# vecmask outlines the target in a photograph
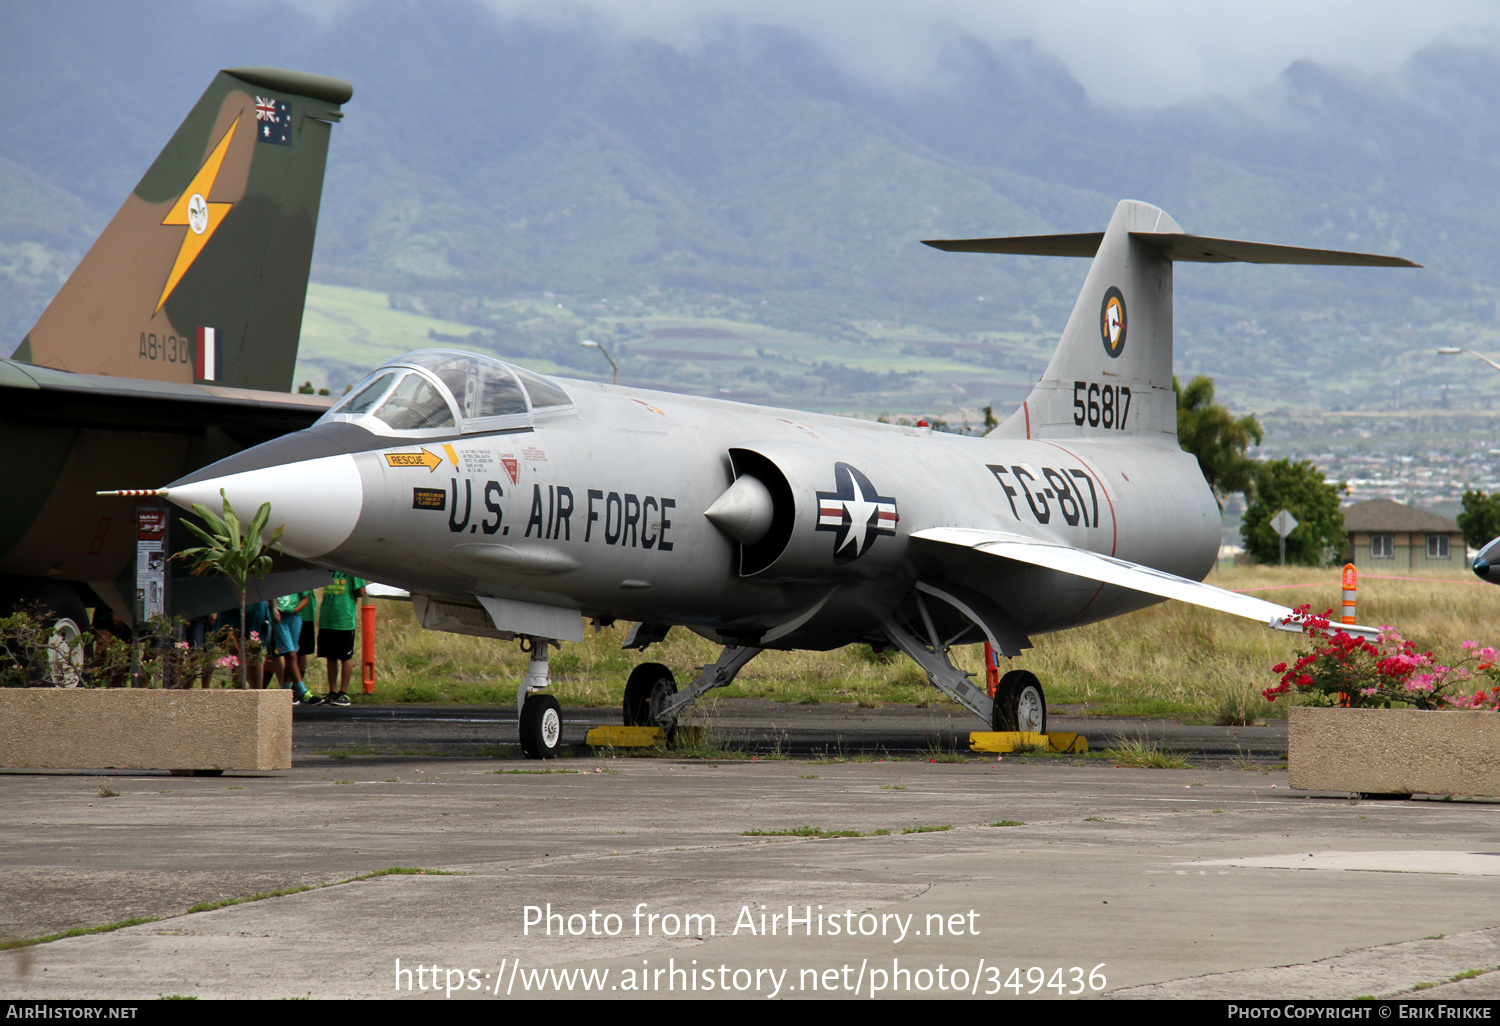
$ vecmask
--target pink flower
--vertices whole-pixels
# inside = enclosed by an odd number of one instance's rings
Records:
[[[239,660],[237,656],[231,654],[222,657],[216,661],[216,665],[222,668],[235,668],[239,666]]]

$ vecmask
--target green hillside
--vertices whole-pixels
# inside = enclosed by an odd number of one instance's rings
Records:
[[[1253,97],[1129,111],[1093,103],[1058,62],[1024,43],[990,48],[956,34],[945,41],[945,79],[921,90],[887,91],[851,80],[810,44],[783,31],[735,24],[697,50],[500,17],[476,3],[362,0],[314,16],[271,4],[279,29],[270,40],[249,32],[257,16],[237,6],[91,6],[89,19],[37,0],[14,0],[0,36],[0,83],[14,99],[0,121],[0,331],[18,341],[217,67],[271,63],[347,76],[356,90],[332,143],[298,376],[339,388],[385,357],[426,344],[468,345],[563,374],[603,376],[608,366],[579,340],[604,341],[631,383],[835,411],[975,417],[984,405],[1011,410],[1043,367],[1085,273],[1084,261],[942,254],[920,239],[1099,230],[1122,196],[1159,203],[1191,233],[1404,254],[1426,265],[1423,271],[1189,265],[1177,269],[1178,372],[1214,374],[1223,400],[1274,421],[1316,410],[1411,414],[1439,406],[1478,407],[1494,383],[1431,357],[1438,345],[1486,345],[1500,322],[1500,194],[1493,168],[1500,133],[1500,54],[1486,41],[1437,44],[1385,76],[1297,63]]]

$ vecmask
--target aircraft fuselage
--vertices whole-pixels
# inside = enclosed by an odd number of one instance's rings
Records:
[[[1200,580],[1213,564],[1220,536],[1218,509],[1193,457],[1176,449],[1091,441],[1055,442],[974,438],[911,427],[755,407],[720,401],[565,381],[576,409],[538,416],[529,429],[410,441],[353,453],[363,501],[348,539],[313,561],[420,592],[470,601],[476,593],[575,609],[587,617],[681,623],[717,638],[757,636],[823,603],[815,615],[769,647],[830,648],[865,638],[917,579],[960,583],[995,599],[1028,634],[1086,623],[1158,601],[1148,596],[1031,566],[1004,572],[955,560],[910,539],[912,531],[943,526],[983,528],[1054,541]],[[743,547],[703,515],[737,478],[731,452],[750,453],[774,463],[788,485],[790,532],[781,551],[764,566],[746,565]]]

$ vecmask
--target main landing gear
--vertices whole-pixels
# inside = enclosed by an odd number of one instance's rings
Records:
[[[656,726],[663,711],[675,697],[678,691],[675,679],[669,668],[659,663],[643,663],[634,668],[627,679],[623,701],[623,722],[625,726]],[[665,734],[669,742],[675,730],[675,714],[665,729]]]
[[[1046,734],[1046,702],[1041,684],[1035,675],[1026,670],[1011,670],[1000,678],[993,703],[992,729],[996,731],[1025,731]]]
[[[892,644],[913,659],[926,673],[931,684],[979,717],[997,732],[1028,731],[1046,733],[1046,704],[1042,686],[1034,674],[1023,670],[1010,671],[1001,678],[993,698],[970,681],[971,674],[957,669],[949,655],[952,645],[985,639],[998,652],[1016,656],[1027,641],[1000,610],[991,607],[986,598],[956,588],[945,590],[920,582],[911,594],[911,601],[882,625]],[[945,637],[936,629],[939,622],[959,625],[955,633]],[[949,609],[933,608],[938,601]]]
[[[742,668],[763,649],[749,646],[731,646],[725,648],[716,662],[702,667],[697,678],[680,693],[670,669],[660,663],[643,663],[634,668],[627,680],[622,709],[624,724],[628,726],[661,726],[668,741],[673,737],[679,713],[709,690],[730,684]]]
[[[528,758],[538,759],[555,758],[561,744],[561,725],[560,704],[550,695],[532,693],[550,685],[549,648],[554,642],[541,638],[522,636],[521,641],[522,650],[528,652],[531,657],[526,675],[518,688],[517,701],[520,741],[523,754]]]

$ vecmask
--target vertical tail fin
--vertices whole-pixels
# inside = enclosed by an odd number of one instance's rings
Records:
[[[1420,266],[1401,258],[1211,238],[1187,235],[1167,213],[1144,202],[1121,200],[1104,233],[927,242],[946,251],[1094,257],[1085,282],[1049,366],[1020,409],[992,432],[998,436],[1055,439],[1130,438],[1133,442],[1177,447],[1175,396],[1172,387],[1173,261],[1386,266]]]
[[[1154,248],[1132,237],[1133,232],[1181,234],[1182,230],[1164,211],[1143,202],[1120,201],[1103,235],[1081,291],[1050,363],[1020,411],[998,429],[1005,435],[1040,438],[1129,437],[1176,447],[1176,419],[1172,375],[1173,268],[1171,260]]]
[[[13,359],[75,372],[286,391],[291,389],[331,128],[353,88],[340,79],[269,68],[237,68],[220,72],[13,355]]]

